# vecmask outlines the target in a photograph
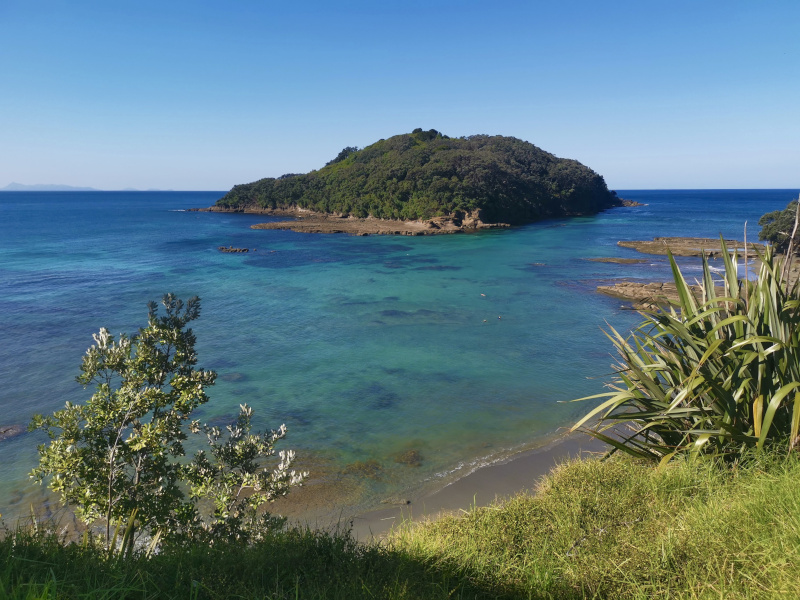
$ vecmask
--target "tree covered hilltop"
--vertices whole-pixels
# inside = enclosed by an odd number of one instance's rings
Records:
[[[609,191],[602,176],[575,160],[559,158],[529,143],[513,137],[481,135],[451,138],[435,130],[416,129],[412,133],[393,136],[363,148],[347,147],[321,169],[305,174],[290,174],[235,186],[211,209],[241,211],[248,210],[283,211],[300,210],[363,218],[369,217],[406,221],[425,221],[438,217],[471,216],[473,222],[519,225],[550,217],[590,214],[621,204],[615,193]]]

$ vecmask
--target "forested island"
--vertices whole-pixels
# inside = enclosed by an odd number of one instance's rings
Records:
[[[609,191],[602,176],[575,160],[559,158],[529,143],[513,137],[481,135],[451,138],[435,130],[416,129],[412,133],[393,136],[363,148],[347,147],[321,169],[305,174],[290,174],[235,186],[209,210],[218,211],[251,212],[317,218],[311,223],[271,223],[264,226],[313,231],[343,231],[385,233],[440,233],[499,226],[520,225],[547,218],[591,214],[621,204],[615,192]],[[388,227],[386,222],[416,223],[416,228]],[[371,227],[354,227],[358,219],[371,221]]]

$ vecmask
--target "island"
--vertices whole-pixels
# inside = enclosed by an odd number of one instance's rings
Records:
[[[290,174],[235,186],[212,207],[203,210],[215,212],[242,212],[292,217],[297,220],[257,224],[253,228],[282,229],[317,233],[384,234],[422,235],[464,232],[521,225],[548,218],[595,214],[608,208],[624,205],[614,192],[609,190],[602,176],[575,160],[560,158],[515,137],[480,135],[452,138],[433,129],[426,131],[419,128],[412,132],[380,140],[364,148],[347,147],[323,167],[305,174]]]

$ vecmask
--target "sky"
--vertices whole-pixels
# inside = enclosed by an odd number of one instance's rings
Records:
[[[109,189],[227,190],[235,184],[320,168],[346,146],[362,147],[392,135],[433,128],[453,137],[476,134],[508,135],[526,140],[558,156],[576,159],[604,176],[610,189],[733,188],[799,188],[800,177],[800,0],[710,0],[692,1],[530,0],[361,0],[329,2],[250,0],[101,0],[0,0],[0,184],[61,184]]]

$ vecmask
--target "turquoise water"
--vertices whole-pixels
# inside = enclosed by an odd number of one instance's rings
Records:
[[[755,240],[759,215],[783,207],[798,193],[794,190],[623,191],[619,194],[648,206],[614,209],[593,217],[548,221],[510,230],[467,235],[412,237],[321,235],[250,229],[249,225],[267,220],[264,216],[186,212],[186,208],[212,205],[221,192],[115,193],[3,193],[0,197],[0,425],[26,424],[34,413],[55,411],[67,401],[82,402],[91,394],[74,382],[82,355],[101,325],[117,332],[133,332],[146,321],[146,302],[169,292],[202,298],[202,317],[195,323],[200,367],[217,369],[220,377],[199,417],[220,424],[232,419],[243,401],[255,407],[257,427],[274,428],[285,422],[290,430],[284,447],[296,450],[322,500],[316,503],[331,511],[374,506],[388,498],[410,496],[467,473],[477,465],[541,443],[582,414],[588,406],[561,402],[601,391],[612,362],[610,346],[601,329],[607,322],[622,330],[638,322],[637,314],[620,309],[619,301],[593,292],[597,284],[616,278],[669,279],[665,259],[652,256],[646,264],[619,265],[586,261],[593,256],[643,257],[616,245],[617,240],[682,235],[740,238],[745,220]],[[27,474],[36,461],[36,444],[45,441],[37,432],[0,442],[0,512],[7,516],[26,509]],[[419,467],[398,462],[398,456],[413,449],[422,456]],[[222,245],[257,249],[245,255],[218,252]]]

